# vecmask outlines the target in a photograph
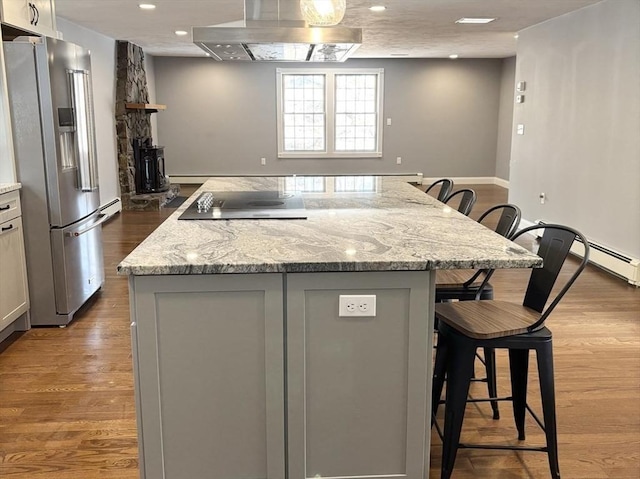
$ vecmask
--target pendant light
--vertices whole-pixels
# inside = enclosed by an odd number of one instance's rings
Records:
[[[336,25],[341,22],[344,16],[346,8],[346,0],[300,0],[300,7],[303,18],[309,26],[316,26],[323,27]]]

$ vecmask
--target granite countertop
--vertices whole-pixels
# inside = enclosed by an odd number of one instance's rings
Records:
[[[142,275],[368,271],[414,271],[439,269],[494,268],[522,268],[541,265],[540,258],[436,200],[408,183],[393,177],[376,178],[377,191],[369,193],[303,193],[308,218],[304,220],[177,220],[202,191],[282,190],[284,179],[276,177],[228,177],[210,179],[118,265],[118,273],[124,275]]]
[[[21,188],[21,184],[19,183],[0,183],[0,194],[8,193]]]

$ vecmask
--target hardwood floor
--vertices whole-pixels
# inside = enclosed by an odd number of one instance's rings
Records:
[[[106,281],[102,289],[67,328],[36,328],[0,346],[0,477],[32,479],[132,479],[138,477],[137,446],[130,345],[127,279],[116,275],[116,265],[174,210],[166,209],[159,212],[122,212],[104,226],[105,265]],[[590,265],[548,321],[554,333],[560,465],[563,479],[640,479],[640,290]],[[546,455],[541,453],[518,453],[507,451],[461,450],[458,456],[453,478],[524,479],[549,477]],[[492,421],[488,404],[468,406],[462,438],[488,441],[515,438],[507,403],[502,403],[502,420]],[[497,298],[521,301],[528,271],[499,271],[492,280]],[[479,199],[471,216],[475,218],[489,206],[506,200],[506,190],[492,185],[474,185]],[[440,442],[434,431],[430,478],[439,478]],[[498,353],[499,389],[508,394],[506,358]],[[535,381],[531,380],[530,401],[537,405],[539,395]],[[541,442],[542,436],[531,423],[528,440]],[[482,396],[484,387],[476,383],[471,394]],[[193,187],[183,187],[183,194],[191,194]]]

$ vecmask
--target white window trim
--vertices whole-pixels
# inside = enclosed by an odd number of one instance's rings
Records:
[[[276,108],[277,136],[278,158],[316,159],[321,158],[331,159],[382,158],[383,134],[384,68],[327,69],[301,68],[276,68],[277,104]],[[335,95],[335,74],[378,74],[377,103],[378,107],[377,116],[377,141],[376,150],[371,152],[335,152]],[[282,85],[282,78],[283,74],[324,74],[326,79],[325,84],[326,91],[325,98],[325,111],[326,119],[325,126],[326,150],[309,152],[303,151],[292,152],[284,151],[283,110],[284,112]]]

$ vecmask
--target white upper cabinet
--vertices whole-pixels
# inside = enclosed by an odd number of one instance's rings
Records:
[[[2,7],[2,22],[24,30],[32,32],[41,35],[57,37],[55,18],[54,0],[0,0],[0,4]]]

